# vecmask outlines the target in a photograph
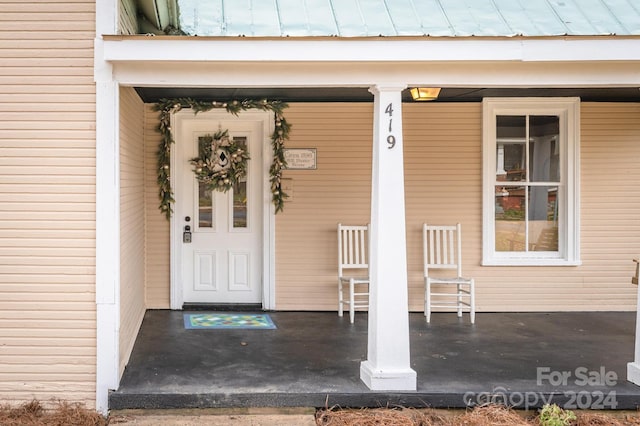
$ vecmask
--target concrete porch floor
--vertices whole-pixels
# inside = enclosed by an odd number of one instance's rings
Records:
[[[521,408],[537,408],[550,401],[569,408],[636,409],[640,404],[640,387],[626,381],[626,364],[634,359],[635,313],[597,312],[562,313],[479,313],[474,326],[469,324],[468,314],[459,320],[454,313],[435,313],[429,325],[420,312],[410,314],[411,363],[419,378],[416,392],[372,392],[359,379],[359,365],[367,356],[367,314],[357,313],[354,325],[349,323],[348,315],[340,319],[335,312],[270,312],[277,330],[188,330],[184,328],[183,311],[150,310],[146,314],[131,357],[118,390],[110,394],[109,409],[150,408],[279,407],[380,407],[396,405],[439,408],[472,406],[493,401]]]

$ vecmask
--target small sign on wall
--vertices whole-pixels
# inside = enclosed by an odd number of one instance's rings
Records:
[[[284,148],[284,157],[287,163],[287,170],[316,170],[317,166],[317,152],[316,148]]]

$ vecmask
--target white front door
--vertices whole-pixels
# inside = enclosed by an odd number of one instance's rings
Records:
[[[182,118],[177,127],[175,169],[177,186],[173,189],[176,195],[175,213],[176,231],[173,237],[179,239],[173,247],[179,247],[180,252],[178,265],[184,303],[238,304],[262,302],[262,207],[262,146],[264,138],[263,121],[240,120],[225,112],[221,113],[204,114],[200,117]],[[246,146],[250,156],[247,177],[227,192],[207,190],[206,185],[197,180],[189,160],[200,155],[202,144],[219,130],[228,130],[229,135],[239,146]]]

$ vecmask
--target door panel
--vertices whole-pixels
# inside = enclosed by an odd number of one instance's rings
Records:
[[[230,262],[229,263],[229,291],[251,291],[250,269],[251,261],[249,252],[230,252],[229,255]]]
[[[216,251],[205,252],[201,251],[196,251],[194,254],[194,269],[195,273],[194,278],[194,290],[199,291],[213,291],[217,290],[216,269]]]

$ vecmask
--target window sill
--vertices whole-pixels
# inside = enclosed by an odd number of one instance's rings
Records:
[[[534,258],[527,259],[525,258],[514,258],[510,259],[484,259],[481,263],[482,266],[558,266],[579,266],[583,263],[579,260],[554,259]]]

